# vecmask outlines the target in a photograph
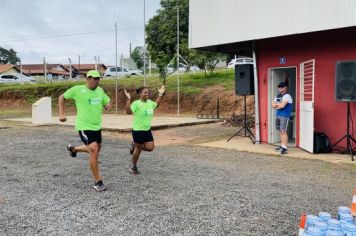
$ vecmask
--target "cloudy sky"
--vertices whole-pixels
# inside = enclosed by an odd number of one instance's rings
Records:
[[[143,15],[144,9],[143,4],[145,0],[0,0],[0,46],[8,49],[13,48],[21,59],[23,64],[34,63],[42,63],[45,56],[47,63],[68,63],[68,58],[71,58],[72,63],[78,63],[78,56],[80,55],[81,63],[94,63],[94,56],[99,56],[102,63],[115,65],[115,36],[114,25],[116,20],[118,27],[118,55],[124,54],[126,58],[129,54],[129,46],[131,41],[132,48],[143,45],[143,25],[144,19]],[[160,7],[159,0],[146,0],[146,22],[153,16]]]

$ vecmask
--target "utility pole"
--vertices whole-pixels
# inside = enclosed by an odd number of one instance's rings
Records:
[[[151,70],[152,68],[151,59],[149,56],[149,76],[151,76]]]
[[[48,80],[47,77],[47,71],[46,60],[44,56],[43,60],[44,68],[44,75],[46,82]]]
[[[21,77],[22,79],[23,72],[22,67],[22,63],[21,58],[19,62],[20,64],[20,71]]]
[[[100,65],[100,56],[98,54],[98,65]]]
[[[69,75],[70,77],[68,78],[72,79],[72,65],[71,60],[72,59],[68,58],[69,62]]]
[[[180,86],[179,69],[179,50],[179,9],[178,0],[177,1],[177,34],[177,67],[177,112],[178,118],[180,115]]]
[[[132,49],[132,45],[130,41],[129,52],[129,57],[131,60]]]
[[[118,67],[117,69],[118,65],[117,66],[118,62],[117,43],[118,45],[117,40],[117,22],[115,22],[115,76],[116,84],[115,82],[116,87],[115,92],[115,114],[119,113],[118,112],[118,80],[117,73]]]
[[[78,68],[79,76],[79,80],[81,77],[80,64],[80,55],[78,55]]]
[[[146,86],[146,35],[145,28],[146,16],[145,18],[146,13],[145,8],[146,8],[145,4],[145,0],[144,1],[144,28],[143,26],[144,34],[144,42],[143,49],[144,59],[143,57],[144,63],[144,86]]]
[[[94,56],[95,64],[95,70],[97,70],[97,58],[98,57]]]

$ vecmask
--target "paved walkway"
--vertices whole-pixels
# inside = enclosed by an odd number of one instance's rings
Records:
[[[253,144],[248,138],[242,137],[235,137],[227,143],[225,140],[199,144],[199,146],[218,148],[228,149],[229,150],[236,150],[246,152],[264,154],[280,156],[279,152],[274,151],[275,146],[268,144]],[[314,154],[307,152],[300,148],[293,147],[289,148],[289,152],[286,156],[294,158],[312,159],[317,160],[322,160],[327,162],[336,163],[343,163],[352,164],[356,165],[356,161],[351,161],[351,155],[333,153],[327,154]]]
[[[219,121],[215,119],[200,119],[188,117],[163,116],[162,116],[154,116],[152,123],[152,129],[154,130],[173,127],[184,126],[217,122]],[[120,131],[124,132],[131,131],[132,127],[133,116],[129,115],[117,114],[119,115],[104,114],[103,117],[103,130],[110,131]],[[57,117],[53,117],[52,124],[62,125],[69,126],[74,126],[75,116],[67,116],[67,122],[60,122]],[[32,118],[18,118],[16,119],[7,119],[7,121],[23,122],[27,126],[32,126]]]

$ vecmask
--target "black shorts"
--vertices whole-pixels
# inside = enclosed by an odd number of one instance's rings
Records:
[[[88,145],[94,142],[101,143],[102,143],[102,141],[101,130],[96,131],[88,130],[84,130],[82,131],[78,131],[81,139],[85,145]]]
[[[154,141],[153,136],[151,130],[145,131],[136,131],[132,130],[132,138],[133,136],[134,143],[143,144],[147,142],[151,142]]]

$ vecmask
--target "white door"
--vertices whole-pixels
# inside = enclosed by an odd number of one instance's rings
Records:
[[[315,59],[307,61],[300,64],[300,85],[301,83],[300,90],[300,147],[313,154],[313,147],[314,125],[314,93],[315,63]]]

